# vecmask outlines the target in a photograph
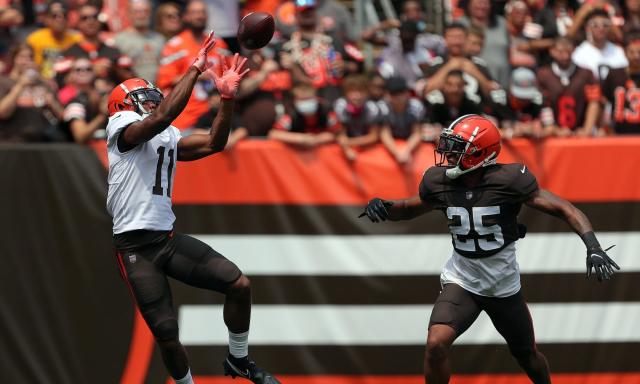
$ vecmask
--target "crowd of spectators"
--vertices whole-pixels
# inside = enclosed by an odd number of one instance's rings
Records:
[[[305,149],[329,143],[337,143],[348,160],[356,160],[360,149],[381,142],[399,164],[409,164],[414,150],[423,142],[437,140],[440,130],[462,114],[477,113],[490,117],[499,126],[504,138],[527,137],[535,140],[553,136],[597,136],[640,133],[640,0],[451,0],[449,18],[442,31],[433,31],[418,0],[395,1],[400,16],[355,32],[353,14],[337,0],[246,0],[240,3],[221,0],[197,0],[168,2],[157,0],[34,0],[30,1],[0,0],[0,142],[44,142],[71,141],[81,143],[103,138],[107,120],[106,101],[113,86],[135,75],[154,82],[166,95],[193,60],[209,28],[215,28],[218,41],[209,58],[212,62],[224,60],[238,50],[249,58],[250,74],[243,80],[238,96],[238,112],[227,148],[249,137],[266,137]],[[209,128],[220,102],[213,80],[204,74],[197,83],[185,110],[174,123],[185,134]],[[240,17],[252,11],[265,11],[274,15],[277,32],[267,48],[243,52],[234,37]],[[364,60],[364,46],[371,44],[374,61]]]

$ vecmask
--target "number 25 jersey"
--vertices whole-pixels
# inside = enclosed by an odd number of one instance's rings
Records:
[[[172,230],[175,219],[172,209],[171,196],[177,156],[177,145],[182,136],[177,128],[170,126],[147,142],[143,143],[124,153],[119,150],[117,145],[118,137],[124,128],[133,123],[142,120],[142,116],[132,111],[123,111],[115,114],[109,118],[107,128],[107,148],[109,164],[107,210],[113,218],[113,233],[117,234],[134,230]]]
[[[535,178],[523,164],[494,164],[479,170],[483,174],[479,182],[473,186],[467,186],[459,179],[451,179],[445,175],[445,167],[432,167],[425,172],[420,187],[420,197],[428,205],[443,212],[447,218],[454,249],[453,255],[444,267],[441,279],[443,283],[453,282],[472,292],[485,296],[504,297],[515,293],[520,289],[519,270],[515,256],[515,242],[519,237],[517,222],[517,217],[523,202],[529,199],[539,188]]]

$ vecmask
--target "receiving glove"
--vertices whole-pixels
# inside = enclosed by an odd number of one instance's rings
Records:
[[[208,55],[211,50],[215,46],[216,42],[214,35],[214,31],[211,31],[201,46],[196,58],[192,64],[201,74],[211,65],[208,60]]]
[[[393,207],[393,202],[380,199],[381,198],[374,198],[369,201],[363,213],[358,216],[358,218],[362,217],[366,215],[372,222],[376,223],[380,221],[385,221],[390,218],[389,209],[392,205]]]
[[[224,59],[213,67],[209,71],[213,78],[218,91],[223,99],[233,99],[237,93],[241,79],[250,71],[247,69],[243,70],[244,65],[248,59],[241,57],[236,53],[231,60],[229,67]]]
[[[612,278],[614,273],[613,267],[620,271],[620,268],[605,252],[614,247],[612,246],[603,251],[600,247],[587,250],[586,264],[587,270],[587,279],[591,276],[592,269],[595,271],[598,281],[608,280]]]

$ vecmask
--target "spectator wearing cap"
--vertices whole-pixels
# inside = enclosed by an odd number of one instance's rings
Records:
[[[115,47],[119,49],[122,54],[130,58],[133,63],[131,68],[137,77],[141,77],[149,81],[154,82],[156,78],[159,64],[160,57],[165,40],[162,35],[150,29],[151,15],[151,4],[149,0],[131,0],[129,7],[129,19],[131,26],[124,31],[117,34],[114,40]]]
[[[102,24],[99,19],[100,8],[92,4],[88,3],[79,7],[78,12],[79,21],[77,26],[82,35],[83,40],[74,44],[66,50],[63,54],[64,59],[60,60],[55,67],[57,72],[62,73],[67,73],[73,61],[79,58],[86,58],[90,60],[92,64],[97,77],[108,78],[114,82],[118,83],[135,76],[131,69],[133,62],[129,57],[121,53],[117,48],[110,46],[103,42],[99,35],[102,29]]]
[[[512,79],[509,91],[509,98],[506,108],[496,108],[493,114],[501,121],[501,126],[504,137],[508,138],[515,137],[528,137],[537,138],[544,137],[545,133],[540,118],[542,107],[542,95],[537,87],[535,74],[531,69],[522,67],[515,69],[512,73]]]
[[[571,58],[574,48],[574,43],[566,37],[558,37],[549,51],[553,61],[548,65],[542,67],[537,71],[538,86],[543,95],[543,101],[544,107],[541,113],[541,121],[547,131],[546,135],[566,136],[575,134],[580,135],[589,135],[597,124],[601,109],[601,91],[599,83],[595,78],[590,70],[577,67]]]
[[[459,70],[463,73],[465,86],[466,98],[477,104],[487,106],[506,103],[506,93],[497,82],[493,81],[485,61],[475,56],[469,57],[465,55],[465,49],[467,37],[467,27],[459,23],[455,23],[445,26],[444,37],[447,48],[447,54],[434,59],[426,72],[427,81],[421,81],[416,84],[417,93],[428,99],[430,92],[443,90],[445,79],[452,70]]]
[[[346,71],[345,60],[347,56],[343,46],[337,45],[333,39],[328,35],[318,31],[318,23],[317,6],[314,0],[296,0],[296,22],[298,29],[292,34],[290,39],[284,42],[281,47],[275,48],[279,53],[280,62],[283,67],[290,70],[293,82],[310,84],[318,89],[318,95],[332,104],[341,95],[340,88],[340,83]]]
[[[573,62],[580,67],[591,70],[595,77],[601,81],[605,80],[610,70],[615,69],[624,68],[628,66],[628,61],[622,48],[612,43],[609,39],[612,23],[608,13],[603,9],[597,8],[586,17],[585,24],[585,28],[587,39],[576,48],[572,55]]]
[[[455,120],[461,116],[469,114],[480,114],[483,112],[479,104],[469,99],[465,90],[465,77],[463,72],[458,69],[451,69],[444,77],[442,88],[428,94],[425,100],[427,121],[432,128],[428,134],[431,139],[439,135],[439,130],[443,127],[447,127]]]
[[[344,96],[335,102],[334,107],[338,120],[342,127],[337,137],[337,141],[342,149],[345,156],[349,161],[356,161],[358,154],[356,148],[362,148],[379,142],[379,134],[381,122],[380,113],[376,103],[368,99],[367,77],[360,75],[352,75],[344,79],[343,86]]]
[[[459,21],[468,26],[474,25],[483,29],[485,33],[485,42],[482,54],[480,56],[487,64],[489,71],[494,79],[504,88],[508,87],[510,71],[509,60],[509,36],[505,19],[496,13],[492,6],[491,0],[462,0],[459,5],[464,9],[465,15]]]
[[[625,54],[630,65],[626,68],[612,69],[603,84],[603,92],[607,99],[611,105],[611,109],[606,124],[615,134],[640,134],[640,103],[637,102],[640,100],[640,33],[636,32],[630,34],[625,37]]]
[[[67,25],[67,11],[63,2],[59,1],[53,1],[48,6],[44,21],[46,27],[37,30],[33,32],[26,38],[26,42],[33,48],[35,63],[38,65],[40,72],[44,78],[51,79],[55,77],[54,65],[62,58],[62,53],[74,44],[82,40],[82,36],[78,33],[68,30]]]
[[[334,142],[337,134],[341,128],[335,113],[331,108],[318,98],[315,88],[307,84],[302,83],[297,85],[292,89],[293,99],[293,104],[285,114],[279,117],[269,134],[269,138],[280,141],[301,148],[313,148],[325,144]]]
[[[412,97],[406,80],[401,77],[392,77],[386,80],[386,87],[388,94],[388,100],[385,106],[387,112],[383,114],[382,127],[380,133],[380,137],[382,142],[389,152],[399,164],[404,165],[410,164],[412,158],[412,154],[421,142],[421,126],[425,117],[425,108],[421,101],[416,98]],[[401,147],[397,147],[396,140],[405,140],[405,145]]]

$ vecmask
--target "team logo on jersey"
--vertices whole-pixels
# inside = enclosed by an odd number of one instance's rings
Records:
[[[135,254],[130,254],[129,257],[129,261],[130,263],[134,263],[138,260],[137,259]]]
[[[469,200],[473,198],[473,192],[471,191],[467,191],[465,195],[466,199]]]

